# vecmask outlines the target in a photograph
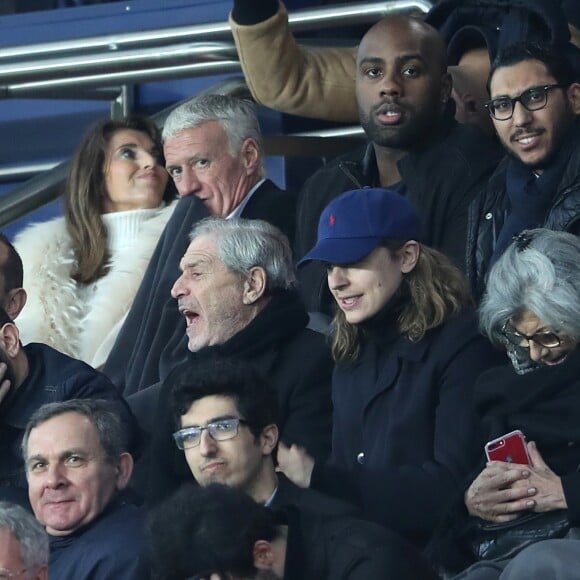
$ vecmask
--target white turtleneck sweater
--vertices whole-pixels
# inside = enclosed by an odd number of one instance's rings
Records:
[[[70,277],[75,261],[72,245],[63,217],[30,226],[15,238],[15,245],[24,263],[24,287],[28,295],[27,304],[17,320],[23,342],[42,342],[98,368],[104,364],[137,291],[160,235],[174,208],[174,204],[167,207],[110,213],[102,216],[107,230],[109,251],[111,256],[109,272],[97,281],[86,285],[79,284]]]
[[[159,208],[152,209],[142,209],[116,212],[104,214],[101,216],[107,231],[107,247],[111,257],[121,255],[130,249],[135,247],[139,240],[139,235],[144,223],[159,214]],[[77,290],[80,302],[85,305],[85,309],[90,309],[90,303],[92,298],[99,290],[106,278],[106,276],[94,282],[84,285],[78,285]]]

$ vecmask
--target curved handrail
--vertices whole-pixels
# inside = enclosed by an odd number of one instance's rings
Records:
[[[0,49],[0,98],[15,97],[62,96],[64,91],[76,90],[76,94],[108,98],[111,93],[110,88],[122,84],[209,74],[221,74],[240,70],[231,41],[220,41],[231,36],[230,25],[226,22],[195,25],[47,43],[34,44]],[[415,9],[426,12],[433,6],[429,0],[392,0],[386,1],[334,6],[296,12],[289,16],[290,25],[294,32],[371,22],[390,13]],[[0,227],[54,200],[61,194],[70,162],[65,161],[47,172],[32,179],[0,196]],[[267,153],[292,154],[300,140],[308,140],[318,152],[326,144],[329,152],[336,153],[350,139],[360,138],[361,128],[342,128],[284,137],[270,137],[266,139]],[[240,79],[226,79],[202,92],[226,91],[230,95],[248,90]],[[172,107],[154,115],[153,119],[162,124]],[[335,138],[343,139],[339,144]],[[188,45],[184,42],[197,42]]]
[[[70,161],[66,160],[41,175],[36,176],[8,191],[0,197],[0,228],[21,217],[58,198],[63,192]],[[198,93],[228,94],[234,96],[252,98],[242,77],[236,77],[221,80],[217,83]],[[151,118],[161,129],[168,114],[181,103],[177,103],[155,114]]]
[[[0,49],[0,98],[46,96],[71,96],[71,92],[156,80],[228,73],[239,70],[239,63],[229,26],[227,22],[160,29],[144,32],[136,32],[14,47]],[[392,0],[387,1],[325,7],[292,13],[289,18],[291,28],[296,31],[319,29],[370,22],[390,13],[415,9],[428,11],[432,4],[429,0]]]
[[[44,173],[33,178],[3,194],[0,198],[0,228],[19,218],[58,198],[63,192],[69,165],[68,160],[58,164]],[[351,149],[365,135],[359,127],[346,127],[342,129],[332,129],[287,135],[264,137],[264,151],[266,155],[336,155]],[[242,98],[252,98],[243,77],[233,77],[222,80],[197,94],[225,94]],[[161,128],[170,112],[182,103],[177,103],[151,116],[151,119]]]
[[[90,51],[116,52],[125,49],[141,49],[185,42],[213,41],[225,38],[231,38],[231,31],[228,22],[220,22],[159,29],[119,34],[97,36],[79,39],[41,43],[11,47],[0,48],[0,61],[36,58],[46,58],[61,54],[78,53]],[[428,12],[434,3],[429,0],[384,0],[380,2],[366,2],[353,5],[339,5],[293,12],[289,16],[289,23],[292,30],[297,32],[369,22],[375,20],[392,12],[405,11],[414,9]]]

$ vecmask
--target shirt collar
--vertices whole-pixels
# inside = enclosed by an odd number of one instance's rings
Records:
[[[269,498],[264,502],[264,506],[266,507],[270,507],[275,497],[278,490],[278,486],[276,486],[273,492]]]
[[[246,195],[242,201],[225,219],[230,219],[240,217],[241,214],[245,207],[248,203],[250,199],[260,186],[265,182],[265,178],[260,179],[254,186]]]

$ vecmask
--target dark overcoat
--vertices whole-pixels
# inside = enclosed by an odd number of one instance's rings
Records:
[[[483,444],[478,421],[472,405],[472,388],[480,373],[504,359],[478,331],[475,313],[467,312],[430,331],[416,343],[400,336],[386,353],[375,341],[365,341],[360,357],[354,363],[336,367],[333,378],[333,435],[331,461],[329,466],[316,466],[312,478],[312,486],[326,492],[357,499],[365,516],[401,533],[419,544],[423,544],[435,526],[445,504],[480,458]]]

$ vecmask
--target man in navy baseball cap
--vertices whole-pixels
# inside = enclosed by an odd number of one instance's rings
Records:
[[[322,213],[319,221],[317,243],[297,265],[313,260],[335,263],[349,263],[358,261],[367,256],[386,239],[410,240],[423,241],[423,228],[420,217],[410,202],[395,189],[381,188],[364,188],[345,192],[333,200]]]

